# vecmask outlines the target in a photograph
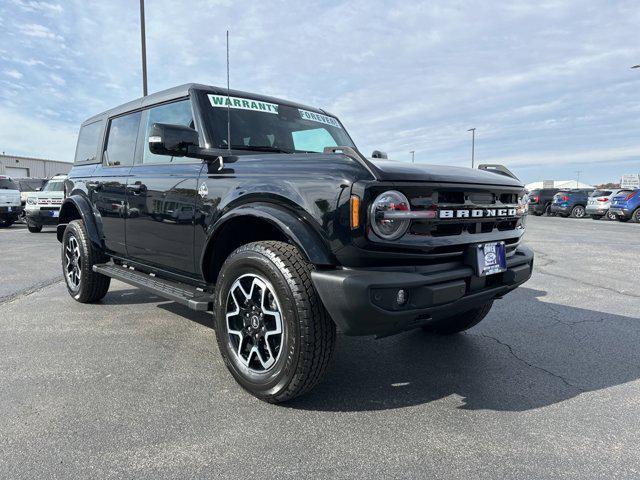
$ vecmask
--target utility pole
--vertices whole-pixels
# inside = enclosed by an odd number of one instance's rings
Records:
[[[579,188],[579,180],[581,172],[582,171],[575,171],[576,175],[577,173],[576,184],[576,188]]]
[[[474,168],[475,148],[475,135],[476,127],[466,130],[472,132],[472,140],[471,159],[471,163],[472,163],[471,167],[472,169]]]
[[[413,151],[408,152],[412,155],[412,162],[413,164],[415,159],[414,157],[415,151],[411,150]]]
[[[140,0],[140,11],[141,33],[141,42],[142,64],[143,88],[143,96],[147,96],[148,91],[147,86],[147,76],[146,53],[146,46],[145,23],[144,0]]]

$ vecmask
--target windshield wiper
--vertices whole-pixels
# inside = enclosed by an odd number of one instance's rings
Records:
[[[263,151],[279,153],[294,153],[290,150],[288,150],[277,147],[269,146],[259,146],[237,145],[231,145],[231,150],[238,150],[259,151]],[[228,147],[225,145],[221,145],[218,147],[226,149]]]

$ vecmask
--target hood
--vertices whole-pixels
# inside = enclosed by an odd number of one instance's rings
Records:
[[[462,183],[503,186],[523,187],[522,183],[518,180],[502,175],[481,170],[477,170],[469,168],[440,165],[413,164],[395,161],[373,159],[369,159],[370,164],[374,167],[380,180],[385,181],[443,182],[452,183]]]
[[[21,200],[20,191],[16,190],[10,190],[0,189],[0,205],[4,206],[7,205],[17,205],[21,204]]]

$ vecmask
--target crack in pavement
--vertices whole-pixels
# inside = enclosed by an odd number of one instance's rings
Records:
[[[518,356],[510,345],[502,341],[497,338],[490,335],[484,334],[471,334],[467,333],[467,335],[476,336],[482,337],[490,339],[503,346],[506,347],[510,354],[516,359],[523,364],[533,369],[535,369],[545,373],[561,381],[567,386],[576,390],[581,393],[585,393],[587,391],[581,387],[572,383],[562,376],[544,368],[534,364],[530,363],[524,359]]]
[[[0,305],[8,303],[20,298],[28,296],[63,280],[60,275],[38,283],[28,287],[27,288],[2,297],[0,297]]]

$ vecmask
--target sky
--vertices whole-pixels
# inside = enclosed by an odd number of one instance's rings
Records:
[[[148,75],[150,93],[188,82],[226,85],[225,31],[230,29],[231,87],[324,108],[340,118],[363,153],[385,150],[391,159],[410,162],[412,149],[417,163],[471,166],[471,127],[476,127],[475,162],[506,164],[526,183],[546,179],[576,179],[593,184],[618,180],[622,173],[640,173],[640,69],[629,68],[640,63],[640,6],[637,1],[610,0],[481,2],[469,1],[390,2],[353,0],[345,2],[195,0],[191,1],[146,0]],[[70,161],[73,157],[79,124],[88,117],[142,95],[138,0],[0,0],[0,152]]]

